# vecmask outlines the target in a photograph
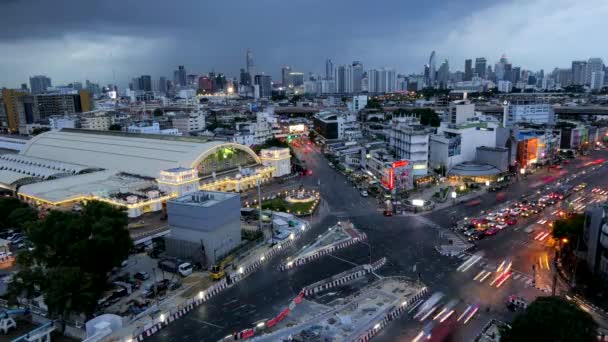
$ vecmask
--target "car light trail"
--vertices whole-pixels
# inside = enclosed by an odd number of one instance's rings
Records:
[[[485,279],[487,279],[492,273],[488,271],[485,276],[484,276],[478,281],[481,283],[485,281]]]
[[[452,310],[446,314],[440,321],[440,323],[442,323],[450,317],[455,311],[456,310]]]
[[[469,305],[462,314],[458,317],[457,321],[460,321],[471,309],[471,305]]]
[[[538,240],[541,235],[542,237],[543,233],[544,232],[542,232],[538,233],[535,237],[534,240]]]
[[[481,271],[472,279],[476,281],[484,274],[485,274],[486,271],[484,270]]]
[[[499,288],[507,279],[511,277],[511,273],[509,273],[511,272],[507,273],[505,277],[497,284],[496,288]]]
[[[437,318],[439,318],[442,314],[446,312],[448,310],[445,308],[443,309],[433,317],[433,320],[437,320]]]
[[[504,259],[498,267],[496,271],[497,272],[501,272],[501,271],[504,266],[506,262]]]
[[[478,311],[479,307],[477,304],[475,307],[463,322],[463,324],[467,324],[470,319],[474,316],[477,311]]]
[[[414,342],[418,342],[424,335],[424,331],[422,331],[411,341]]]
[[[420,318],[420,321],[424,321],[427,318],[436,310],[437,306],[433,306],[425,315]]]

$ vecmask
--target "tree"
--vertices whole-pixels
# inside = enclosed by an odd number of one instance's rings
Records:
[[[597,338],[597,324],[589,314],[574,304],[560,297],[554,296],[548,297],[539,297],[529,305],[525,312],[517,316],[512,323],[511,328],[501,332],[501,341],[555,341],[582,342],[595,341]]]
[[[365,108],[372,109],[383,109],[379,100],[375,98],[372,98],[368,100],[368,101]]]
[[[311,130],[309,130],[308,135],[310,141],[314,141],[316,139],[317,135],[317,133],[315,131]]]
[[[7,198],[0,198],[0,229],[13,228],[12,224],[14,221],[10,219],[10,215],[14,213],[18,209],[29,208],[27,204],[23,202],[16,198],[9,197]],[[19,215],[18,213],[14,215]],[[15,219],[18,217],[14,217]]]
[[[49,127],[36,127],[32,129],[31,135],[34,136],[35,136],[42,133],[47,132],[51,130]]]
[[[24,207],[16,208],[9,214],[8,219],[10,227],[16,228],[20,230],[24,229],[28,224],[33,222],[38,219],[37,211],[29,206]]]
[[[119,124],[112,124],[109,126],[109,130],[112,131],[120,131],[122,130],[122,126]]]
[[[414,109],[400,109],[394,112],[394,116],[411,115],[418,117],[420,120],[420,124],[429,126],[434,127],[439,127],[441,120],[438,114],[433,110],[429,108],[416,108]]]
[[[577,238],[581,237],[583,233],[584,228],[585,214],[574,214],[564,219],[556,220],[553,225],[552,236],[556,239],[568,238],[573,236]]]
[[[163,110],[159,109],[161,108],[156,108],[155,110],[154,108],[153,115],[155,117],[160,117],[164,115]]]
[[[14,300],[19,296],[32,297],[34,288],[39,288],[51,315],[65,320],[72,314],[83,314],[89,318],[94,312],[98,301],[107,287],[108,275],[113,268],[120,265],[127,257],[132,246],[132,242],[127,229],[127,217],[124,211],[103,202],[92,201],[85,206],[81,214],[70,212],[52,211],[43,219],[28,225],[26,233],[34,248],[20,252],[17,258],[19,269],[9,287],[10,298]]]

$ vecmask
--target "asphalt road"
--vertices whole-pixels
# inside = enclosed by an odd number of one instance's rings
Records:
[[[416,278],[420,272],[421,280],[433,291],[442,291],[450,298],[460,299],[459,310],[472,303],[480,303],[481,310],[467,325],[459,324],[455,340],[469,341],[490,318],[510,319],[514,313],[507,311],[504,302],[509,294],[519,294],[529,299],[546,293],[527,284],[532,275],[531,265],[546,254],[550,263],[549,269],[537,269],[535,277],[539,286],[552,284],[552,247],[540,242],[531,242],[532,236],[516,226],[480,242],[475,250],[484,253],[484,258],[464,273],[455,269],[467,259],[467,254],[452,258],[440,256],[434,248],[438,238],[437,226],[448,227],[452,225],[451,216],[471,216],[502,203],[494,193],[483,194],[480,206],[472,207],[461,205],[453,206],[422,216],[402,216],[384,217],[375,199],[362,197],[338,172],[330,168],[321,154],[314,150],[303,154],[309,168],[313,170],[312,176],[301,177],[298,181],[306,186],[319,186],[323,200],[319,212],[313,217],[313,228],[282,256],[274,258],[244,281],[229,289],[154,335],[148,340],[155,341],[215,341],[234,332],[250,327],[256,322],[273,317],[284,308],[303,286],[353,267],[352,263],[360,264],[369,262],[368,245],[358,244],[337,252],[334,257],[327,256],[311,263],[286,272],[277,271],[277,267],[283,258],[311,241],[320,233],[339,220],[349,219],[367,235],[373,261],[386,255],[388,262],[378,273],[385,276],[402,275]],[[382,331],[376,341],[410,341],[424,324],[403,315]],[[473,278],[483,270],[490,270],[507,258],[513,261],[514,275],[500,287],[490,286],[491,276],[481,283]],[[507,189],[507,199],[515,199],[524,193],[532,192],[545,185],[539,180],[545,175],[539,174],[521,180]],[[594,174],[588,174],[585,180],[591,185],[605,185],[608,167],[602,167]],[[576,161],[566,167],[568,173],[573,173],[581,162]],[[605,151],[593,153],[605,155]],[[518,227],[528,223],[520,222]]]

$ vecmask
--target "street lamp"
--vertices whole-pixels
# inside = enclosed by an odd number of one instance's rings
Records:
[[[452,191],[451,194],[452,199],[456,199],[457,195],[458,194],[454,191]]]
[[[490,181],[488,180],[486,180],[485,183],[486,186],[490,186]]]
[[[521,168],[520,170],[520,174],[524,175],[526,172],[525,168]]]

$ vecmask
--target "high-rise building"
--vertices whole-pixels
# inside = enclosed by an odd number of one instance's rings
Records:
[[[186,75],[186,71],[184,66],[180,65],[177,70],[174,71],[174,84],[177,86],[186,86],[187,82]]]
[[[253,77],[254,74],[255,76],[255,68],[254,63],[252,50],[248,49],[246,51],[246,70],[248,75],[249,73],[250,81]]]
[[[483,79],[487,78],[486,70],[487,66],[487,62],[485,58],[481,57],[480,58],[476,58],[475,65],[475,72],[477,76]]]
[[[146,92],[152,91],[152,80],[150,75],[143,75],[139,77],[139,87],[138,85],[139,90],[146,91],[148,91]]]
[[[304,74],[301,72],[291,71],[287,76],[290,85],[295,87],[302,86],[304,83]]]
[[[463,78],[464,81],[471,81],[473,76],[472,61],[471,59],[465,59],[464,77]]]
[[[604,70],[604,64],[602,59],[600,58],[590,58],[587,63],[586,74],[586,85],[590,85],[592,84],[592,80],[591,80],[593,72],[600,72]]]
[[[167,86],[167,82],[166,77],[162,77],[162,76],[159,78],[158,91],[162,93],[166,93],[168,89]]]
[[[25,92],[20,90],[8,89],[4,88],[6,89],[2,89],[2,98],[4,105],[4,110],[7,123],[7,129],[11,132],[15,133],[19,131],[19,127],[21,124],[25,125],[25,120],[24,116],[25,116],[23,105],[20,99],[23,97],[29,95]]]
[[[573,60],[571,69],[572,75],[572,84],[577,85],[584,85],[586,80],[587,61],[574,61]]]
[[[36,75],[38,76],[34,76],[30,77],[30,85],[31,93],[34,94],[39,94],[45,92],[48,88],[52,87],[51,80],[49,77],[42,75]]]
[[[361,93],[362,89],[362,82],[364,70],[363,69],[363,65],[361,62],[357,61],[353,61],[352,66],[352,91],[350,92],[357,93]]]
[[[271,76],[265,75],[256,75],[254,78],[254,85],[258,87],[259,95],[260,98],[269,98],[272,94],[272,87]]]
[[[282,86],[285,87],[293,86],[293,82],[291,80],[289,75],[291,72],[291,67],[289,66],[283,66],[281,69],[281,76]]]
[[[200,77],[198,83],[199,90],[200,90],[206,93],[211,93],[213,90],[213,82],[209,77],[205,75]]]
[[[601,90],[604,86],[604,82],[605,72],[603,71],[593,71],[591,77],[590,88],[593,90]]]
[[[443,89],[447,88],[447,84],[449,79],[450,73],[449,68],[449,64],[447,60],[443,60],[445,61],[441,64],[439,69],[437,73],[437,80],[436,82],[438,87]]]
[[[349,74],[350,70],[349,66],[341,65],[335,69],[335,76],[334,78],[335,82],[335,86],[336,92],[341,94],[346,93],[353,92],[349,89],[351,89],[351,84],[349,84],[350,78]]]
[[[554,74],[553,76],[556,82],[561,88],[569,86],[572,84],[572,71],[571,69],[563,68],[556,68],[553,73]]]
[[[396,91],[396,74],[395,70],[382,68],[383,69],[372,69],[367,72],[368,82],[368,91],[371,93],[388,93]]]
[[[436,82],[436,54],[433,50],[429,58],[429,64],[428,62],[429,67],[428,82],[429,86],[434,87]]]
[[[330,80],[334,79],[334,67],[332,62],[331,59],[327,59],[325,65],[325,78],[326,80]]]
[[[521,67],[516,67],[512,68],[512,83],[515,84],[521,79]]]

